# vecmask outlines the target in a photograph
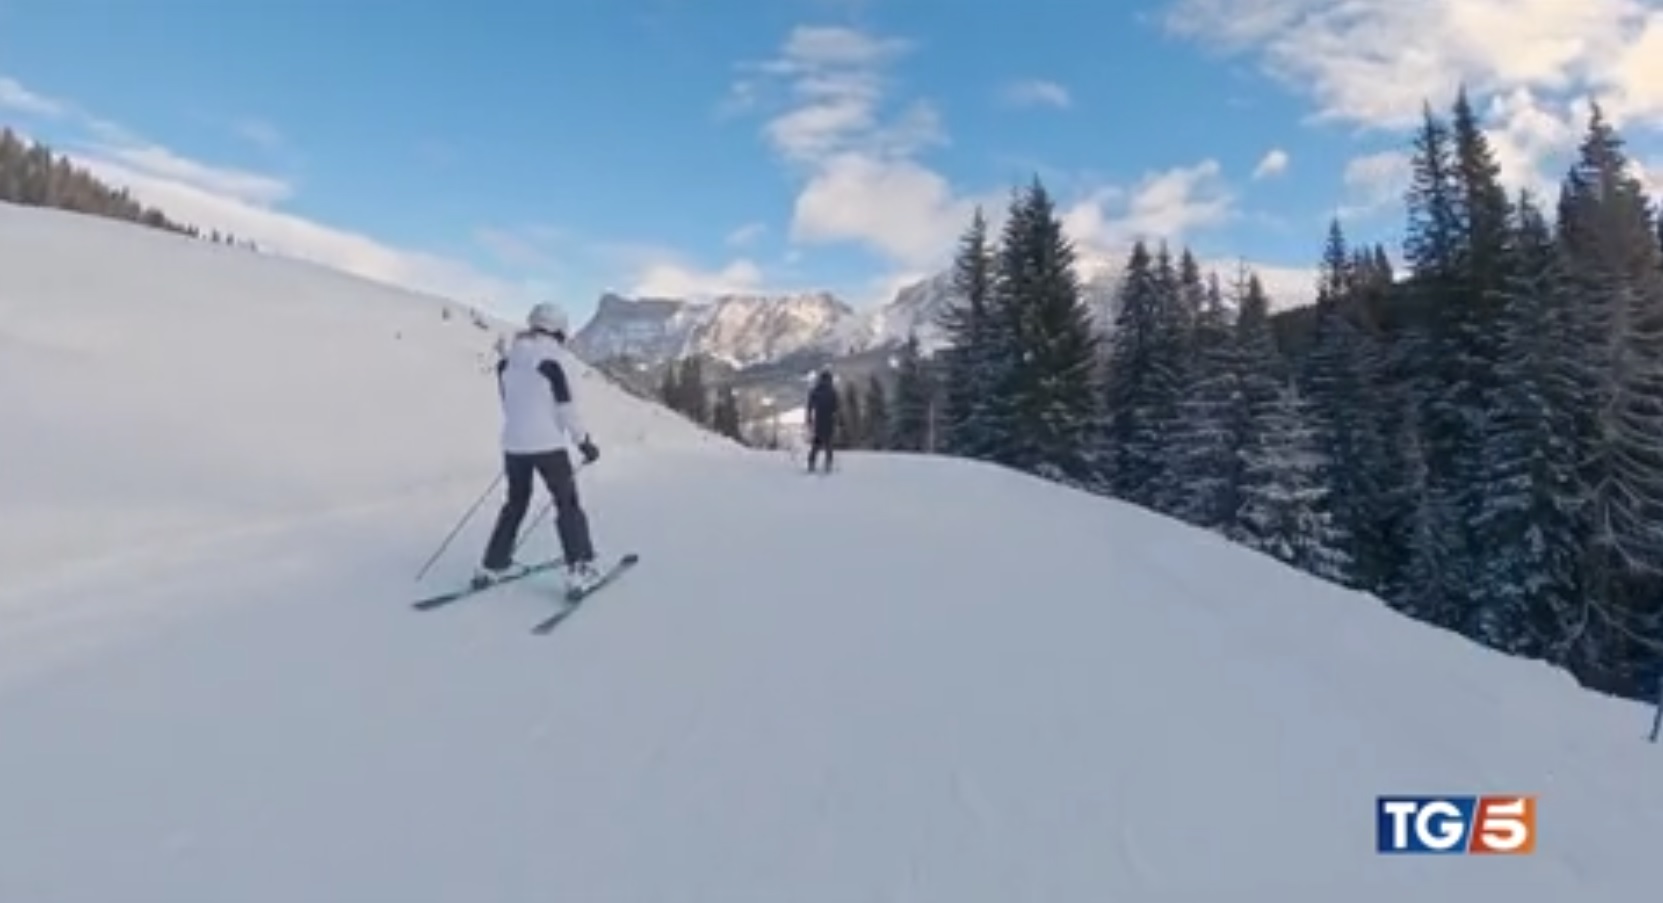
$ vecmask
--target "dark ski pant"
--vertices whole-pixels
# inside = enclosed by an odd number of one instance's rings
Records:
[[[825,471],[831,471],[833,459],[833,450],[832,437],[829,430],[824,432],[817,430],[811,436],[811,445],[808,458],[808,470],[814,470],[819,456],[823,451],[825,459]]]
[[[495,570],[510,567],[516,541],[533,494],[534,478],[539,476],[553,498],[556,528],[565,562],[569,564],[592,561],[594,556],[586,513],[580,504],[571,457],[565,449],[547,452],[526,454],[505,454],[504,459],[507,494],[489,541],[483,561],[484,568]]]

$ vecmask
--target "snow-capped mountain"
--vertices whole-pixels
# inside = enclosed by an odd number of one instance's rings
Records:
[[[602,296],[595,313],[574,338],[574,349],[587,360],[599,362],[627,357],[648,368],[696,354],[719,360],[737,369],[777,362],[806,351],[837,357],[898,345],[915,333],[926,355],[940,349],[945,341],[938,323],[941,313],[957,298],[952,272],[947,270],[902,287],[889,303],[861,312],[828,292],[781,295],[729,295],[707,302],[662,298],[627,298],[611,293]],[[1113,260],[1082,261],[1082,293],[1094,322],[1105,334],[1111,330],[1124,263]],[[1310,303],[1315,292],[1305,271],[1276,268],[1256,268],[1278,310]],[[1205,259],[1202,269],[1216,271],[1227,284],[1233,279],[1235,264]]]
[[[924,353],[932,353],[943,344],[943,336],[936,320],[957,297],[951,270],[902,287],[893,299],[882,306],[866,312],[848,326],[847,334],[849,350],[859,351],[904,342],[910,334],[916,333]]]
[[[654,364],[695,354],[705,355],[739,367],[774,361],[807,348],[839,349],[849,322],[859,316],[849,305],[827,292],[787,295],[727,295],[705,302],[658,298],[631,299],[610,293],[603,295],[592,318],[573,337],[574,350],[585,359],[596,361],[626,356]]]

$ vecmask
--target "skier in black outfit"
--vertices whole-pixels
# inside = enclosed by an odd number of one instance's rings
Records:
[[[822,370],[808,397],[806,408],[806,418],[810,436],[811,446],[808,458],[808,471],[814,473],[819,452],[824,452],[826,473],[831,471],[833,458],[833,440],[839,404],[839,400],[830,369]]]

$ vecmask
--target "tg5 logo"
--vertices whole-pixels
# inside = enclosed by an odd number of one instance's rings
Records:
[[[1497,854],[1528,855],[1536,850],[1536,797],[1531,795],[1511,796],[1483,796],[1403,797],[1378,797],[1376,805],[1377,829],[1377,852],[1399,854]]]

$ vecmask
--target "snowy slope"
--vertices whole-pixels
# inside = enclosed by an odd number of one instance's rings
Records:
[[[1014,901],[1598,901],[1646,899],[1663,816],[1663,750],[1643,742],[1645,709],[1587,694],[1542,667],[1489,655],[1214,538],[1126,507],[976,464],[851,454],[837,477],[801,477],[785,459],[711,442],[672,416],[587,380],[604,457],[583,482],[602,548],[640,550],[644,565],[546,638],[526,631],[553,606],[545,584],[511,589],[427,614],[409,611],[413,572],[492,476],[493,392],[476,359],[491,337],[437,315],[434,303],[305,267],[115,226],[0,207],[0,515],[8,556],[0,566],[0,900],[33,903],[356,903]],[[1404,858],[1375,856],[1373,798],[1380,793],[1541,793],[1541,849],[1533,858]],[[483,541],[489,510],[473,520],[431,583],[463,576]],[[528,546],[552,548],[546,521]]]

